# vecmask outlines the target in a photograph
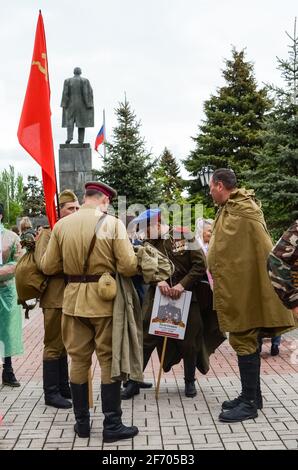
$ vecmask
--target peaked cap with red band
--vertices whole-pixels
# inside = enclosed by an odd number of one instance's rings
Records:
[[[111,199],[112,199],[117,196],[117,191],[108,185],[102,182],[98,181],[93,181],[91,182],[87,182],[85,185],[85,190],[92,190],[103,193]]]

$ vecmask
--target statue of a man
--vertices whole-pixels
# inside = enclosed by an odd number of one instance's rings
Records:
[[[93,92],[88,79],[81,77],[82,70],[77,66],[74,70],[74,76],[65,80],[63,90],[61,105],[63,109],[62,123],[62,127],[67,127],[67,138],[66,143],[68,144],[73,140],[74,124],[78,127],[78,142],[82,144],[84,142],[85,128],[88,127],[94,127],[94,115]]]

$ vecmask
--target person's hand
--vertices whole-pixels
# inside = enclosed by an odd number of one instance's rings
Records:
[[[178,284],[171,288],[170,293],[170,297],[176,300],[177,298],[178,300],[185,289],[182,285],[183,284],[178,283]]]
[[[296,318],[297,322],[298,320],[298,306],[293,309],[292,310],[293,313],[295,318]]]
[[[166,296],[170,296],[170,293],[171,289],[167,282],[165,281],[161,281],[157,284],[162,294]]]

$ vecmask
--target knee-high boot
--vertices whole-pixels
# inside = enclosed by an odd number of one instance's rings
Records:
[[[71,393],[69,384],[68,365],[67,357],[66,355],[59,357],[59,384],[60,394],[65,398],[71,399]]]
[[[105,416],[103,424],[104,427],[103,432],[103,438],[104,442],[114,442],[119,440],[131,438],[138,434],[138,428],[135,426],[128,427],[123,424],[121,418],[122,414],[120,392],[120,382],[115,382],[111,384],[102,384],[101,388],[102,410]]]
[[[257,409],[257,391],[259,386],[260,368],[260,362],[259,353],[257,352],[252,354],[243,356],[238,356],[238,362],[240,374],[242,389],[238,404],[234,407],[226,411],[223,411],[219,416],[219,420],[225,422],[239,422],[248,419],[252,419],[258,416]]]
[[[76,422],[74,429],[78,436],[82,438],[86,438],[90,436],[90,419],[89,406],[88,387],[88,383],[80,384],[76,384],[70,383],[72,398],[73,402],[73,406]]]
[[[66,409],[72,407],[71,403],[62,396],[60,392],[59,385],[59,359],[53,359],[49,360],[43,360],[43,383],[45,402],[46,405],[51,406],[58,408],[62,408]]]
[[[258,355],[258,377],[256,395],[256,404],[258,409],[262,409],[263,407],[263,400],[261,392],[260,375],[260,370],[261,360],[259,352]],[[222,409],[224,410],[228,410],[234,408],[241,402],[242,396],[242,391],[239,396],[236,398],[232,400],[228,400],[223,402],[222,405]]]

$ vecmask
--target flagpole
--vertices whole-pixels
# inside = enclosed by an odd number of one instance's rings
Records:
[[[103,118],[104,134],[104,139],[103,143],[104,149],[104,160],[106,157],[106,130],[105,115],[105,109],[103,109]]]
[[[57,178],[56,165],[54,160],[54,168],[56,184],[56,191],[57,207],[57,211],[58,219],[60,219],[60,212],[59,197],[57,181]]]

